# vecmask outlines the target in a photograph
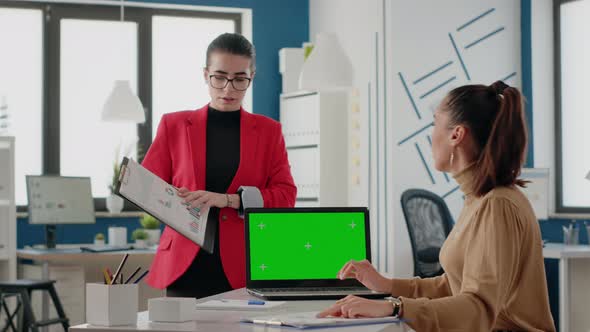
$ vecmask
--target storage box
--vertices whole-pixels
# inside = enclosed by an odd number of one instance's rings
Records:
[[[304,48],[283,48],[279,50],[279,71],[282,76],[282,93],[287,93],[294,92],[299,90],[299,77],[304,60]]]
[[[86,317],[87,323],[94,325],[108,326],[125,325],[136,325],[137,321],[138,305],[138,284],[118,284],[110,285],[94,283],[88,283],[86,286]]]
[[[148,300],[148,304],[149,320],[155,322],[183,322],[191,320],[196,307],[196,302],[195,298],[167,297],[162,297],[158,298],[153,298]]]

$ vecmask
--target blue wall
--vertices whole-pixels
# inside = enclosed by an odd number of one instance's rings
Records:
[[[308,41],[309,33],[309,0],[303,0],[131,0],[133,1],[189,5],[232,7],[247,8],[252,9],[253,29],[253,40],[257,55],[257,73],[254,81],[253,100],[254,108],[252,112],[265,115],[278,120],[279,116],[279,95],[282,89],[281,77],[279,73],[278,52],[283,47],[301,47],[303,42]]]
[[[59,244],[85,244],[92,243],[96,234],[101,233],[107,236],[109,226],[119,226],[127,228],[128,243],[132,243],[131,234],[136,228],[141,228],[138,217],[128,217],[126,218],[96,218],[96,224],[64,225],[57,225],[56,242]],[[27,218],[17,218],[17,247],[22,248],[25,246],[30,246],[45,243],[45,229],[44,225],[30,225]]]

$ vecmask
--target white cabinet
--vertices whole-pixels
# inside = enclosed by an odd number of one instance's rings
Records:
[[[0,280],[12,280],[16,279],[16,215],[14,185],[14,137],[0,137]]]
[[[350,141],[348,128],[349,116],[349,91],[344,91],[298,92],[281,95],[281,102],[280,119],[291,166],[291,171],[298,190],[296,206],[348,206],[349,165],[348,161]]]

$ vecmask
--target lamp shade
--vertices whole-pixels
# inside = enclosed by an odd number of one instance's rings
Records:
[[[112,91],[104,105],[102,115],[102,120],[107,121],[119,121],[141,123],[145,122],[145,113],[141,102],[137,96],[132,92],[129,81],[123,80],[117,80]]]
[[[299,79],[299,88],[302,90],[319,90],[325,88],[348,88],[352,86],[353,76],[352,64],[340,44],[335,34],[329,33],[321,33],[316,36],[316,42],[313,49],[308,57],[303,64]]]

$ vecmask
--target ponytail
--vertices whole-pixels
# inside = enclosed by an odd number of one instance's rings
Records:
[[[524,159],[527,143],[527,130],[523,108],[523,98],[521,94],[516,88],[510,87],[500,80],[489,86],[473,85],[457,88],[449,93],[449,109],[453,124],[463,124],[470,128],[475,141],[479,148],[479,154],[476,158],[476,163],[474,181],[474,191],[477,196],[482,196],[498,186],[506,186],[517,185],[524,187],[525,181],[518,179]]]

